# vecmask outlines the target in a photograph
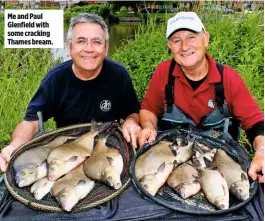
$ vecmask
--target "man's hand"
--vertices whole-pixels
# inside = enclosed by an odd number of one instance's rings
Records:
[[[144,128],[141,132],[139,138],[139,144],[141,148],[145,143],[147,143],[152,144],[155,140],[157,135],[157,131],[154,129],[148,128]]]
[[[128,143],[132,143],[130,144],[135,148],[137,148],[137,137],[141,130],[141,128],[137,122],[132,118],[127,118],[123,124],[122,127],[122,132],[124,137]]]
[[[254,180],[258,179],[259,183],[264,183],[264,149],[259,149],[261,150],[257,150],[254,157],[253,157],[248,173],[248,175]],[[257,173],[262,173],[262,175]]]
[[[0,156],[0,168],[2,172],[5,172],[7,168],[7,166],[11,158],[11,155],[17,148],[11,144],[2,149]]]

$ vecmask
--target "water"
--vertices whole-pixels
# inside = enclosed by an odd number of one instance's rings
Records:
[[[114,24],[109,26],[109,36],[110,34],[109,48],[108,57],[109,57],[114,53],[116,52],[118,48],[122,45],[122,43],[129,39],[134,39],[135,35],[135,34],[140,23],[124,23],[120,24]],[[67,55],[67,50],[65,45],[64,48],[60,49],[52,49],[53,55],[54,55],[54,59],[62,58],[63,61],[66,61],[72,58],[68,56]],[[66,34],[67,30],[65,33],[65,37],[66,35]]]

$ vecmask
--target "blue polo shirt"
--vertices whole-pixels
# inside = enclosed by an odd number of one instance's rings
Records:
[[[99,122],[112,121],[122,119],[124,119],[131,114],[139,112],[140,105],[132,84],[130,76],[124,66],[105,57],[101,72],[97,77],[91,80],[83,81],[76,77],[72,69],[72,60],[62,63],[51,70],[42,81],[37,91],[30,102],[25,115],[24,120],[29,121],[33,121],[38,120],[37,112],[42,110],[44,122],[53,117],[58,127],[61,127],[75,124],[91,122],[92,118]]]

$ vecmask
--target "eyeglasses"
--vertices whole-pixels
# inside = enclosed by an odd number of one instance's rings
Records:
[[[79,39],[77,39],[74,43],[79,46],[81,47],[85,47],[88,46],[89,43],[91,47],[94,48],[99,48],[103,46],[104,44],[105,46],[106,41],[103,41],[98,39],[94,39],[90,40],[83,38]]]

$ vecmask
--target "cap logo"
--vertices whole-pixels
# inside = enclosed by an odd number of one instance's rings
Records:
[[[171,22],[170,21],[170,25],[176,22],[181,19],[186,20],[194,20],[194,17],[188,16],[182,16],[178,17],[174,20]]]

